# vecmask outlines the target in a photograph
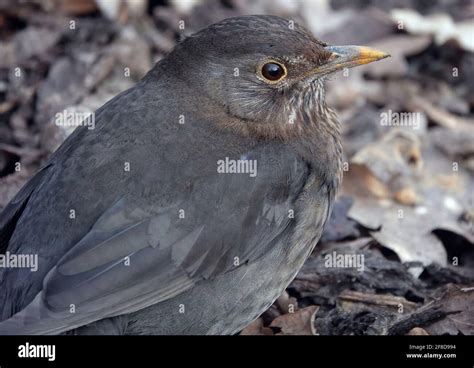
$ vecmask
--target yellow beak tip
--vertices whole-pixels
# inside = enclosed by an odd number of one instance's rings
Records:
[[[363,46],[365,47],[359,47],[359,54],[356,59],[358,61],[362,64],[364,64],[390,57],[391,55],[387,53],[373,48]]]

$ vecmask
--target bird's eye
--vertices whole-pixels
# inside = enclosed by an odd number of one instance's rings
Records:
[[[286,69],[283,65],[273,61],[272,62],[268,62],[263,65],[261,69],[261,75],[267,80],[271,82],[276,82],[280,80],[286,76]]]

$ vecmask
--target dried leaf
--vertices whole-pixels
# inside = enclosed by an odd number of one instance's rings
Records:
[[[264,327],[264,324],[262,318],[258,318],[246,327],[240,332],[240,335],[273,335],[273,331],[269,328],[268,327]]]
[[[349,212],[349,217],[373,231],[369,232],[379,243],[395,252],[402,262],[418,261],[425,265],[436,263],[447,266],[447,253],[442,243],[432,232],[437,229],[448,229],[470,240],[474,237],[459,219],[466,207],[468,198],[467,193],[472,192],[472,180],[461,170],[454,172],[450,161],[431,150],[422,149],[422,145],[416,135],[396,132],[390,132],[378,142],[368,145],[355,155],[353,159],[357,166],[351,165],[344,179],[344,194],[354,196],[355,201]],[[423,270],[411,271],[417,275]]]
[[[424,328],[431,334],[438,335],[449,333],[447,334],[456,334],[461,333],[464,335],[474,335],[474,287],[466,288],[461,288],[454,285],[450,285],[446,293],[439,301],[435,303],[437,306],[441,306],[441,310],[447,314],[445,318],[430,325]]]
[[[419,327],[415,327],[407,333],[407,335],[416,336],[425,336],[430,334],[425,330],[424,329]]]
[[[285,314],[277,318],[270,324],[270,328],[277,328],[281,331],[275,334],[279,335],[316,335],[316,332],[314,328],[314,324],[315,316],[319,308],[320,307],[314,305],[299,310],[293,313]]]
[[[470,21],[455,23],[448,14],[436,14],[428,16],[423,16],[414,10],[408,9],[394,9],[391,13],[392,19],[409,32],[416,35],[425,34],[433,35],[436,42],[440,45],[451,39],[456,40],[461,47],[467,51],[474,52],[474,39],[472,36],[474,33],[474,23]]]

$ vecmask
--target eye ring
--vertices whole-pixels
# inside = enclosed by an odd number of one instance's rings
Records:
[[[284,64],[275,60],[267,60],[260,64],[257,71],[258,76],[265,82],[270,84],[274,84],[279,82],[287,76],[287,70]]]

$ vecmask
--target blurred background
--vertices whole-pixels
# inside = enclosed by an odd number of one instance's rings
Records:
[[[243,334],[474,334],[473,174],[474,170],[474,2],[467,0],[355,0],[64,0],[0,1],[0,211],[74,128],[55,123],[57,114],[66,111],[85,117],[122,91],[132,86],[181,39],[208,25],[225,18],[246,14],[272,14],[285,17],[305,26],[318,38],[330,44],[352,44],[372,46],[391,54],[391,58],[363,67],[342,72],[327,82],[327,100],[342,119],[345,156],[343,189],[319,246],[285,294]],[[327,265],[328,255],[360,255],[365,270]]]

